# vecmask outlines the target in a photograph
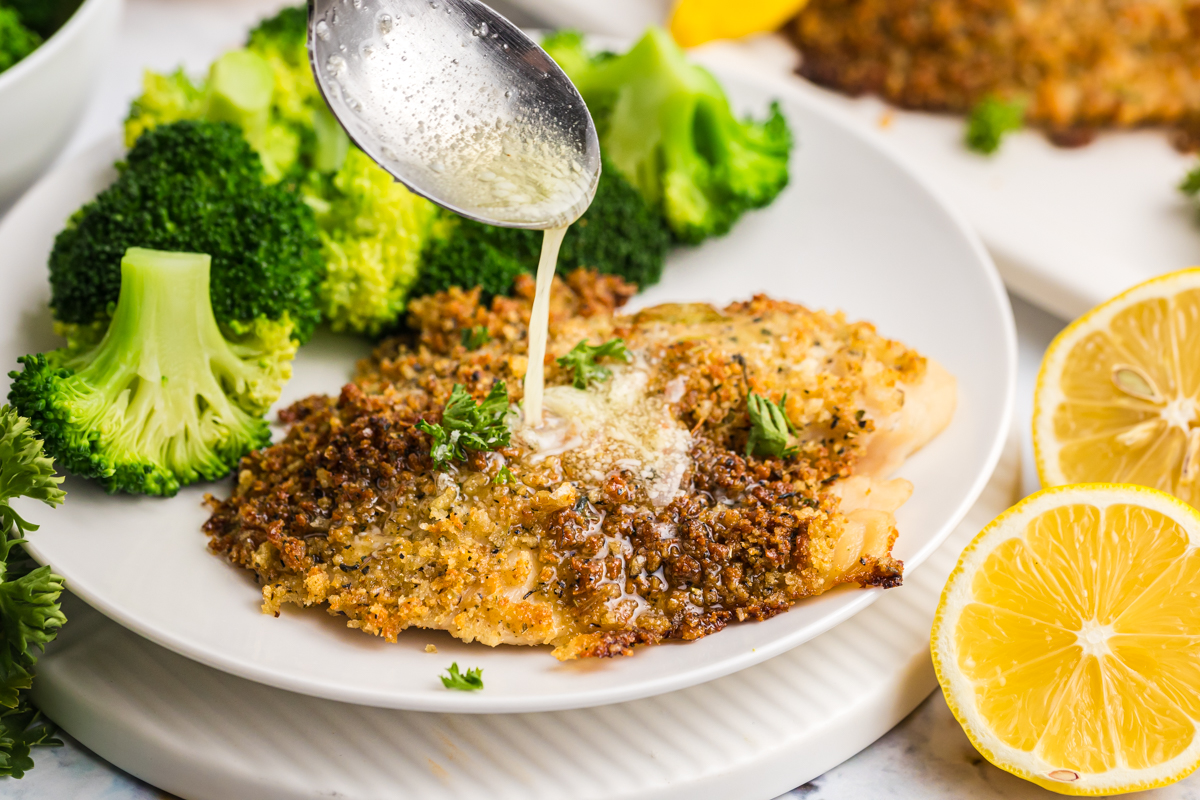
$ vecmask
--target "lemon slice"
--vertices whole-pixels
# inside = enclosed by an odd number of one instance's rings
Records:
[[[751,0],[734,5],[727,0],[681,0],[675,8],[670,24],[670,31],[677,42],[684,47],[693,47],[713,40],[739,38],[756,33],[774,31],[803,8],[808,0]]]
[[[1167,494],[1140,486],[1094,484],[1050,489],[1030,497],[991,522],[964,551],[942,594],[932,632],[933,661],[948,704],[977,749],[994,765],[1064,795],[1100,795],[1146,789],[1171,783],[1195,770],[1200,757],[1200,512]]]
[[[1037,468],[1044,487],[1086,482],[1136,483],[1166,491],[1200,508],[1200,291],[1200,269],[1189,269],[1152,279],[1095,308],[1064,330],[1049,347],[1037,381],[1033,430]]]

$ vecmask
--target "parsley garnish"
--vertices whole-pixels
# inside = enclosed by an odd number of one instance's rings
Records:
[[[507,484],[515,482],[515,479],[508,467],[505,464],[498,472],[492,482],[495,485]]]
[[[751,390],[748,396],[748,409],[751,422],[751,427],[746,449],[746,455],[789,457],[797,454],[797,448],[791,445],[791,435],[795,430],[784,410],[787,395],[777,404]]]
[[[460,673],[456,662],[448,669],[448,676],[439,676],[445,688],[460,691],[477,691],[483,689],[484,685],[481,676],[482,668],[468,669],[464,675]]]
[[[62,478],[55,475],[53,460],[43,452],[43,446],[26,419],[7,406],[0,409],[0,776],[20,777],[33,766],[29,748],[62,744],[52,736],[57,731],[31,704],[27,695],[33,679],[37,652],[54,639],[65,620],[59,602],[64,580],[51,572],[50,566],[39,566],[21,549],[24,534],[38,527],[20,517],[8,502],[16,496],[26,496],[54,506],[62,502],[65,493],[59,488]]]
[[[558,365],[565,369],[574,370],[573,386],[578,389],[586,389],[591,382],[602,382],[611,378],[611,370],[597,363],[599,358],[613,358],[627,363],[633,360],[621,338],[615,338],[598,346],[588,345],[586,340],[582,340],[567,354],[557,359]]]
[[[1196,166],[1186,177],[1179,187],[1184,194],[1197,197],[1200,197],[1200,166]]]
[[[432,437],[431,455],[436,469],[445,470],[451,460],[464,460],[468,451],[488,451],[507,446],[510,442],[510,431],[505,421],[509,406],[509,401],[505,383],[497,381],[484,401],[478,405],[462,385],[456,384],[445,407],[441,424],[432,424],[422,419],[415,426]]]
[[[986,97],[971,112],[968,120],[965,140],[968,148],[981,154],[990,155],[998,150],[1004,135],[1022,128],[1025,113],[1026,103],[1022,100],[1018,100],[1006,102],[994,97]]]
[[[492,339],[486,326],[481,325],[463,330],[461,336],[461,342],[463,346],[469,350],[475,350],[481,347]]]

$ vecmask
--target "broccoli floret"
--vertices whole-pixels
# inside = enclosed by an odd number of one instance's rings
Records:
[[[16,10],[0,5],[0,73],[2,73],[26,57],[42,44],[42,37],[25,26]]]
[[[994,97],[987,97],[973,108],[968,119],[965,135],[965,143],[968,149],[984,155],[990,155],[998,151],[1003,139],[1007,134],[1019,130],[1023,125],[1026,103],[1020,99],[1007,102]]]
[[[276,15],[262,21],[249,35],[247,49],[263,58],[272,70],[274,87],[271,103],[272,129],[263,149],[269,152],[293,148],[295,167],[292,173],[293,180],[302,181],[313,171],[324,174],[334,173],[341,168],[349,148],[349,139],[328,108],[312,74],[307,47],[307,10],[305,6],[286,7]]]
[[[263,159],[265,179],[295,190],[317,214],[327,275],[319,289],[323,309],[335,330],[378,334],[396,323],[417,272],[419,259],[436,207],[406,189],[352,144],[326,104],[311,73],[307,50],[307,10],[302,7],[286,8],[251,31],[246,49],[225,54],[213,65],[205,82],[193,83],[181,71],[169,76],[146,73],[143,95],[135,100],[125,127],[128,145],[147,128],[182,119],[226,120],[241,126],[248,141]]]
[[[158,125],[186,119],[232,122],[242,127],[249,142],[262,157],[268,181],[285,181],[294,186],[310,181],[312,171],[331,175],[342,166],[350,141],[329,110],[313,78],[306,53],[307,13],[303,7],[288,8],[263,22],[250,33],[247,47],[224,54],[212,65],[205,81],[193,82],[181,70],[166,76],[147,71],[143,79],[143,94],[134,101],[125,126],[126,144],[131,146],[143,132]]]
[[[72,326],[67,333],[83,336],[89,326],[105,327],[121,289],[121,259],[130,246],[212,255],[212,307],[220,325],[244,328],[261,320],[287,327],[297,342],[307,341],[320,317],[317,290],[325,273],[313,210],[291,191],[264,183],[261,162],[236,127],[226,123],[184,122],[157,127],[142,136],[127,156],[116,182],[77,212],[57,238],[50,256],[51,306],[57,321]]]
[[[71,17],[81,4],[83,0],[0,0],[0,6],[5,6],[15,11],[24,26],[37,34],[43,39],[48,39]]]
[[[619,276],[643,288],[656,283],[661,277],[664,261],[671,244],[670,232],[662,215],[613,167],[605,162],[594,200],[583,216],[568,230],[559,255],[559,269],[564,273],[583,266]],[[412,294],[420,296],[455,286],[468,287],[481,286],[485,297],[509,294],[517,274],[536,270],[542,242],[541,232],[493,227],[445,214],[436,226],[423,255],[422,273]]]
[[[303,134],[274,113],[275,72],[271,63],[263,56],[249,49],[226,52],[211,65],[207,79],[199,83],[193,83],[181,69],[166,76],[147,71],[143,78],[143,94],[134,101],[125,125],[126,144],[131,147],[143,133],[158,126],[182,120],[199,120],[231,123],[238,126],[249,143],[262,158],[265,177],[269,182],[278,182],[288,175],[296,176]]]
[[[22,357],[23,371],[11,373],[10,402],[45,437],[45,447],[60,466],[80,476],[97,480],[108,491],[171,496],[183,485],[225,476],[245,453],[270,442],[269,428],[262,417],[289,378],[296,346],[287,326],[261,320],[244,326],[219,326],[210,297],[210,256],[130,248],[120,263],[120,292],[111,321],[100,343],[85,347],[77,343],[49,353]]]
[[[542,45],[573,81],[593,113],[605,158],[625,175],[653,206],[661,208],[677,240],[689,243],[724,234],[748,210],[769,205],[788,183],[792,136],[777,102],[764,123],[737,119],[721,86],[708,71],[690,62],[664,29],[652,27],[625,55],[586,53],[581,35],[571,32],[550,36]]]
[[[356,147],[350,153],[325,194],[326,206],[318,214],[327,272],[319,291],[325,315],[333,330],[359,332],[376,335],[395,325],[404,309],[409,290],[417,277],[421,252],[436,214],[436,206],[400,185]]]
[[[125,124],[125,145],[130,148],[148,129],[180,120],[202,118],[205,105],[205,86],[192,83],[183,69],[164,75],[145,70],[143,77],[143,94],[133,101],[130,113]]]

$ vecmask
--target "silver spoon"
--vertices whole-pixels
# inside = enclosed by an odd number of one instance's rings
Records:
[[[600,171],[599,145],[594,123],[578,91],[554,61],[518,28],[478,0],[309,0],[309,51],[316,80],[331,109],[352,140],[377,163],[413,191],[461,215],[489,224],[526,229],[547,229],[565,226],[578,218],[592,201]]]

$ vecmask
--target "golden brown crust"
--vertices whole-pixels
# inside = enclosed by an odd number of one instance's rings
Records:
[[[850,94],[875,93],[902,107],[965,113],[987,95],[1028,99],[1028,121],[1046,128],[1060,145],[1085,144],[1094,128],[1164,124],[1176,126],[1183,132],[1176,140],[1183,145],[1193,144],[1200,127],[1200,0],[1053,0],[812,0],[788,29],[804,56],[800,72],[812,80]]]
[[[657,503],[637,465],[620,459],[596,480],[588,474],[595,464],[571,452],[535,458],[519,440],[498,453],[478,454],[442,473],[432,469],[429,437],[414,427],[419,418],[436,422],[456,381],[482,399],[496,380],[506,380],[514,400],[520,396],[530,292],[480,306],[477,292],[452,291],[413,303],[414,336],[385,343],[338,398],[310,397],[280,415],[290,429],[285,441],[244,458],[231,498],[209,501],[214,512],[205,527],[213,550],[256,572],[263,587],[264,610],[277,612],[282,603],[323,604],[362,630],[393,640],[409,625],[443,628],[468,641],[554,644],[560,658],[627,655],[635,645],[700,638],[739,620],[764,620],[843,582],[892,587],[901,582],[902,564],[889,556],[896,529],[886,529],[886,548],[835,571],[835,550],[847,523],[832,483],[851,473],[875,414],[895,413],[903,403],[902,381],[915,382],[925,372],[925,359],[862,324],[762,297],[718,311],[700,306],[659,307],[632,317],[612,316],[631,290],[615,279],[579,271],[556,285],[547,381],[562,387],[571,378],[550,360],[582,338],[597,342],[618,334],[636,352],[648,396],[661,404],[689,443],[679,491]],[[745,458],[748,388],[779,400],[787,391],[789,415],[808,431],[798,458]],[[493,338],[475,351],[462,346],[461,330],[485,325]]]

